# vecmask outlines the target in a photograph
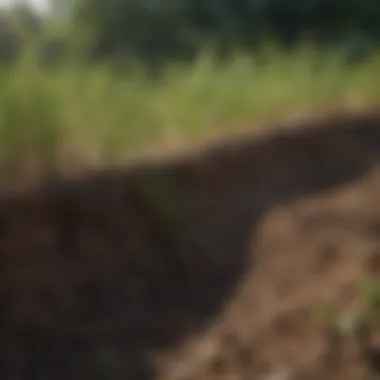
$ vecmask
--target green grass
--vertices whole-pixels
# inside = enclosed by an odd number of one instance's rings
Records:
[[[354,313],[350,312],[338,312],[331,306],[323,302],[315,304],[313,311],[313,317],[316,322],[331,330],[334,330],[344,335],[350,335],[360,340],[368,338],[368,334],[379,325],[380,317],[380,281],[376,278],[366,275],[359,280],[357,290],[357,294],[363,302],[362,309]]]
[[[13,170],[24,170],[33,164],[48,170],[65,165],[69,162],[106,164],[121,162],[130,154],[138,152],[145,146],[170,146],[182,141],[189,144],[195,139],[214,134],[223,134],[238,126],[270,121],[297,110],[318,110],[325,107],[334,108],[377,105],[380,93],[377,79],[380,75],[380,54],[356,66],[343,67],[338,57],[323,55],[303,46],[293,55],[285,55],[275,48],[264,50],[258,55],[237,54],[224,64],[218,64],[211,54],[203,53],[194,65],[171,64],[168,68],[163,79],[159,81],[147,81],[139,71],[135,70],[122,77],[116,75],[105,65],[86,67],[82,65],[67,65],[54,70],[44,71],[33,58],[33,54],[26,54],[14,67],[0,67],[0,150],[1,164]]]

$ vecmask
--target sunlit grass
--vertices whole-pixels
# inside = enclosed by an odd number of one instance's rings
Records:
[[[360,106],[376,106],[380,95],[380,88],[377,83],[380,72],[380,54],[355,66],[344,66],[339,56],[323,55],[305,46],[292,54],[285,54],[275,48],[267,49],[257,55],[237,54],[222,64],[217,62],[212,54],[202,53],[194,65],[169,64],[162,80],[149,81],[139,72],[134,70],[122,76],[116,74],[105,65],[92,66],[74,65],[46,70],[37,64],[33,54],[27,54],[12,68],[0,68],[0,155],[5,166],[22,169],[33,161],[48,169],[61,165],[67,160],[96,161],[100,164],[122,161],[130,152],[137,152],[144,146],[157,144],[166,145],[175,144],[179,137],[191,144],[192,139],[216,133],[222,134],[241,124],[254,127],[254,123],[274,120],[293,111]]]

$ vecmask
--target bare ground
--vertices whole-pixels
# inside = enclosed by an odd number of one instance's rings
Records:
[[[6,194],[1,198],[0,216],[0,377],[5,380],[44,379],[228,380],[363,379],[377,379],[380,371],[378,324],[374,324],[366,340],[362,341],[314,321],[313,310],[322,299],[340,312],[355,314],[362,308],[362,299],[358,296],[356,282],[364,272],[380,275],[380,114],[376,113],[338,115],[315,121],[310,120],[290,128],[274,128],[267,136],[231,139],[175,159],[136,165],[124,171],[116,170],[90,174],[79,179],[57,179],[16,195]]]

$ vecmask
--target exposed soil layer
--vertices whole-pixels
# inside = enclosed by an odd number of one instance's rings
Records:
[[[2,195],[0,212],[0,378],[6,380],[82,379],[186,380],[237,379],[375,379],[380,373],[380,350],[375,323],[368,339],[364,343],[347,335],[342,336],[313,320],[313,308],[320,299],[326,300],[338,310],[360,311],[361,299],[357,295],[355,282],[365,271],[380,276],[380,114],[341,115],[277,130],[261,138],[241,138],[212,146],[177,159],[138,165],[123,172],[117,170],[90,174],[84,178],[55,180],[17,195]]]

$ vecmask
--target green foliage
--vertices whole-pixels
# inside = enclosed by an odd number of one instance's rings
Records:
[[[339,312],[331,306],[321,302],[314,305],[313,312],[314,320],[328,329],[328,331],[336,331],[343,335],[349,335],[361,341],[366,341],[371,333],[371,330],[377,326],[380,320],[380,283],[378,279],[368,277],[364,277],[358,284],[358,290],[359,294],[363,300],[363,308],[358,312]]]
[[[53,84],[49,82],[49,77],[40,70],[34,54],[30,51],[26,51],[17,64],[9,69],[4,67],[0,74],[0,149],[9,166],[14,170],[20,170],[34,161],[39,167],[48,170],[54,170],[57,164],[59,150],[62,134],[62,115],[58,97]]]
[[[379,319],[380,321],[380,282],[370,277],[365,277],[361,282],[361,290],[364,297],[366,303],[370,309],[374,311]]]
[[[212,46],[216,55],[227,56],[235,46],[248,48],[257,47],[263,39],[270,36],[283,45],[289,47],[306,37],[325,45],[335,45],[360,38],[372,45],[378,41],[380,34],[379,22],[380,10],[377,0],[352,0],[348,2],[340,0],[216,0],[212,1],[190,0],[107,0],[81,0],[73,10],[75,18],[93,37],[93,51],[96,56],[105,56],[119,55],[147,60],[154,63],[161,58],[176,57],[192,57],[206,45]]]
[[[341,57],[320,53],[305,45],[300,47],[293,54],[286,54],[272,45],[255,54],[236,53],[222,63],[205,50],[193,64],[170,63],[159,81],[149,80],[143,70],[135,68],[122,75],[116,73],[107,64],[87,66],[77,61],[46,70],[42,68],[32,50],[28,52],[12,67],[0,66],[0,164],[23,169],[34,160],[48,170],[67,162],[78,164],[120,163],[144,149],[155,147],[172,149],[209,135],[219,135],[243,125],[251,129],[254,124],[274,120],[293,112],[317,110],[326,107],[378,106],[380,91],[375,79],[380,73],[380,58],[375,56],[355,66],[342,66]]]

